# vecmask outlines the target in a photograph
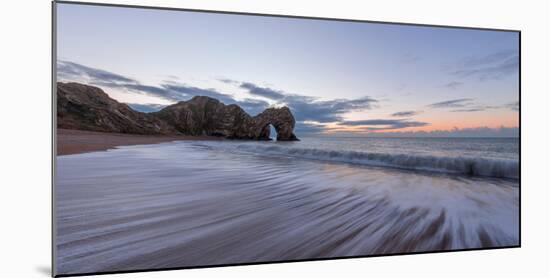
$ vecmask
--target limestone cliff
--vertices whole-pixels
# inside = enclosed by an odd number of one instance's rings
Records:
[[[294,133],[295,119],[288,107],[276,108],[269,108],[256,116],[252,117],[236,104],[226,105],[213,98],[202,96],[197,96],[187,101],[182,101],[166,107],[158,112],[150,113],[143,113],[132,110],[128,105],[120,103],[110,97],[99,88],[77,83],[57,83],[57,126],[61,128],[137,134],[158,134],[173,135],[177,134],[218,136],[233,139],[270,140],[270,131],[269,124],[273,125],[277,133],[277,140],[285,141],[298,140]]]

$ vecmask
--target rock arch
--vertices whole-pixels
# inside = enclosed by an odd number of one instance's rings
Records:
[[[294,141],[298,140],[298,139],[293,132],[295,124],[295,120],[289,108],[287,107],[282,107],[280,108],[269,108],[264,111],[253,118],[255,125],[255,129],[257,130],[255,134],[256,139],[261,140],[269,140],[270,133],[270,129],[269,124],[273,125],[277,133],[277,141]]]

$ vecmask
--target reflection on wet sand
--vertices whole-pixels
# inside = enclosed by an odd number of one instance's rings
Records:
[[[134,146],[111,151],[59,157],[57,162],[56,209],[58,273],[110,271],[321,258],[514,245],[518,244],[518,189],[515,181],[432,174],[277,157],[220,152],[194,146],[188,143],[170,143],[151,146]]]

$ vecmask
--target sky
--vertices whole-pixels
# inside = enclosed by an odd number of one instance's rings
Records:
[[[518,33],[512,32],[369,23],[254,16],[67,4],[57,4],[57,80],[65,82],[74,81],[100,87],[113,98],[143,112],[157,111],[168,105],[200,95],[212,96],[227,104],[236,103],[253,116],[270,107],[289,106],[296,119],[296,133],[424,136],[428,135],[493,136],[518,136],[519,116],[519,68]]]

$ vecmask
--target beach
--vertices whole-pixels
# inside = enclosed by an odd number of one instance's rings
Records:
[[[57,144],[57,155],[65,155],[74,154],[112,149],[118,146],[149,144],[182,140],[222,140],[222,138],[210,136],[197,136],[175,135],[143,135],[116,133],[98,132],[82,130],[66,129],[56,128]]]
[[[57,157],[56,186],[56,268],[60,274],[181,267],[326,258],[497,247],[513,247],[519,244],[519,181],[513,177],[517,168],[516,140],[458,139],[392,139],[310,138],[304,137],[298,142],[264,142],[196,140],[185,140],[144,145],[122,146],[108,150]],[[407,147],[408,156],[400,152],[396,145]],[[477,153],[484,156],[476,161],[471,156]],[[467,154],[471,157],[457,157],[456,153]]]

